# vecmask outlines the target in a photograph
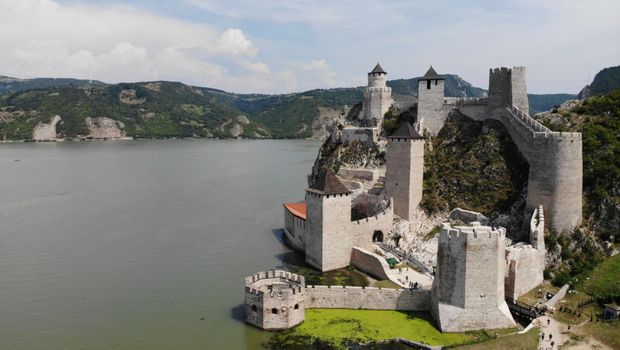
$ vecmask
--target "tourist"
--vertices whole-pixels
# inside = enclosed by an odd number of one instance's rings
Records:
[[[541,340],[544,340],[545,338],[545,333],[543,332],[542,331]]]
[[[549,340],[553,339],[552,338],[552,334],[549,334]]]
[[[547,319],[547,325],[551,324],[550,323],[550,319]]]

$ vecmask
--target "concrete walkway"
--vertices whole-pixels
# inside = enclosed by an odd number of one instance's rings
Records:
[[[398,267],[387,271],[386,271],[391,281],[395,282],[404,288],[410,288],[410,283],[418,283],[420,289],[430,289],[432,283],[432,279],[426,275],[419,272],[411,268],[403,268],[399,271]]]

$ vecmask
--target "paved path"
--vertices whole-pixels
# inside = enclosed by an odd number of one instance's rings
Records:
[[[565,345],[565,344],[569,342],[571,334],[579,334],[580,325],[571,325],[571,330],[568,330],[568,325],[560,322],[548,316],[541,316],[534,321],[540,326],[542,336],[543,332],[545,336],[543,340],[539,342],[539,350],[546,350],[559,349],[561,345],[564,345],[561,349],[580,350],[586,350],[595,349],[606,350],[611,348],[592,338],[588,338],[582,341],[572,344]],[[550,346],[552,341],[554,342],[554,346]],[[551,333],[552,339],[548,338]]]

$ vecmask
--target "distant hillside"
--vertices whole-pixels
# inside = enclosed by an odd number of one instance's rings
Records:
[[[45,89],[54,87],[75,86],[84,86],[89,84],[89,80],[84,80],[68,78],[43,78],[21,79],[3,76],[0,75],[0,94],[36,89]],[[92,81],[92,85],[104,85],[104,83],[97,81]]]
[[[136,137],[168,137],[321,138],[328,134],[330,126],[343,112],[345,105],[352,107],[363,100],[362,87],[311,90],[306,92],[276,95],[256,94],[236,94],[210,88],[194,87],[172,82],[153,82],[110,84],[95,82],[91,85],[85,80],[40,78],[24,80],[6,77],[0,77],[0,139],[18,140],[31,138],[33,129],[38,123],[48,123],[55,114],[63,118],[57,129],[62,137],[83,137],[88,134],[86,118],[107,118],[123,123],[125,136]],[[446,80],[445,89],[446,96],[457,97],[469,96],[478,97],[486,95],[486,90],[473,86],[456,75],[447,74],[442,76]],[[417,78],[388,81],[395,99],[415,101],[417,90]],[[530,95],[531,113],[548,110],[575,96],[566,94],[552,95]]]
[[[528,98],[530,107],[530,114],[535,114],[541,112],[548,111],[559,106],[563,103],[568,100],[576,99],[578,95],[568,94],[528,94]]]
[[[597,95],[606,94],[614,90],[620,89],[620,66],[606,68],[597,73],[589,87],[591,95]]]

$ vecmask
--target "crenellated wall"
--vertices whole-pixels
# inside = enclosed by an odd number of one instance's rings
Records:
[[[420,290],[398,289],[368,287],[340,286],[307,286],[305,290],[308,308],[333,308],[356,309],[387,310],[420,311],[428,311],[430,308],[430,290]]]

